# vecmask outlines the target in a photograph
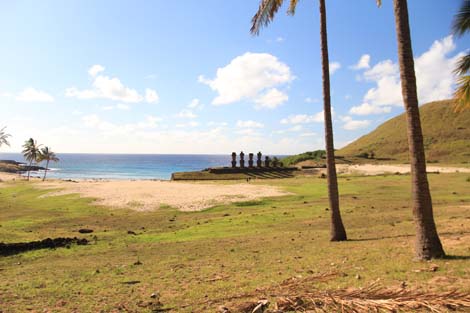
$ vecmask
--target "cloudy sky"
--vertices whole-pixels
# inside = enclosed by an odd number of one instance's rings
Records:
[[[199,1],[72,0],[66,1],[0,0],[0,127],[5,126],[12,135],[10,147],[1,147],[2,151],[20,151],[23,142],[30,136],[60,152],[115,153],[226,153],[239,150],[283,154],[296,153],[323,148],[323,129],[318,4],[315,0],[301,0],[295,17],[287,16],[283,7],[274,22],[257,37],[249,35],[250,21],[258,6],[258,0],[234,1],[205,0]],[[370,131],[389,118],[403,112],[397,61],[395,28],[391,0],[385,0],[382,8],[377,8],[374,0],[332,0],[327,2],[335,140],[336,147],[340,147]],[[454,79],[452,72],[456,60],[468,47],[468,38],[458,40],[450,35],[451,20],[461,1],[456,0],[410,0],[409,6],[420,103],[449,98],[453,91]]]

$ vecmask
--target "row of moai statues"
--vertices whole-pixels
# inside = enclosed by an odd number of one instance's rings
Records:
[[[263,163],[262,158],[262,153],[258,151],[257,155],[256,166],[261,168],[264,164],[264,167],[275,167],[282,166],[282,162],[279,162],[277,158],[276,157],[271,160],[270,156],[265,156],[265,159]],[[239,162],[240,168],[245,168],[245,155],[241,150],[240,155],[239,154],[240,158]],[[253,153],[249,153],[248,165],[249,169],[254,167],[254,155]],[[233,169],[237,167],[237,154],[234,152],[232,152],[232,159],[231,163]]]

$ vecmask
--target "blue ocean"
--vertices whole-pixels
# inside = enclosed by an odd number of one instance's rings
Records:
[[[50,163],[49,167],[51,170],[47,175],[52,178],[71,179],[86,179],[90,178],[103,179],[170,179],[173,172],[202,170],[206,168],[220,166],[230,166],[231,155],[170,155],[160,154],[156,155],[140,154],[58,154],[60,161],[56,163]],[[20,162],[24,162],[23,156],[18,153],[0,153],[0,160],[14,160]],[[35,176],[41,175],[43,173],[31,173]],[[39,165],[45,166],[45,163]]]

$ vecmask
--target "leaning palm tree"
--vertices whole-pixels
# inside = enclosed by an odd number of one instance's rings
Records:
[[[398,53],[400,72],[403,99],[407,118],[407,132],[411,165],[412,187],[413,212],[416,228],[415,255],[419,259],[423,259],[440,258],[445,256],[443,248],[437,232],[433,214],[433,209],[431,196],[426,171],[426,163],[419,109],[417,93],[416,80],[409,22],[407,0],[393,0],[398,46]],[[382,0],[377,0],[379,7]]]
[[[36,141],[32,138],[28,139],[23,146],[23,150],[22,152],[24,157],[29,163],[28,169],[27,180],[29,181],[30,177],[30,173],[33,162],[37,162],[39,160],[40,152],[40,148],[39,150],[40,145],[38,145]]]
[[[319,0],[320,18],[320,38],[321,46],[323,89],[324,115],[327,173],[328,192],[331,217],[331,232],[330,241],[340,241],[347,240],[347,237],[340,213],[338,188],[336,170],[334,151],[333,135],[331,111],[330,86],[329,63],[327,36],[327,32],[326,9],[325,0]],[[260,28],[267,25],[273,20],[275,15],[284,2],[283,0],[261,0],[258,11],[253,18],[251,32],[253,34],[259,34]],[[298,0],[290,0],[288,14],[294,15]]]
[[[4,127],[0,129],[0,148],[3,144],[4,145],[10,146],[10,144],[8,140],[9,137],[11,137],[11,135],[5,132],[5,128],[7,127]]]
[[[457,87],[454,95],[457,103],[457,109],[466,107],[470,109],[470,52],[468,54],[462,57],[458,62],[455,72],[459,77],[457,83]],[[460,8],[454,19],[453,23],[452,28],[454,35],[459,37],[470,31],[470,0],[463,0]]]
[[[45,181],[50,161],[57,162],[59,161],[59,159],[56,155],[48,146],[44,147],[40,150],[40,154],[38,160],[39,162],[46,161],[46,165],[44,175],[42,181]]]

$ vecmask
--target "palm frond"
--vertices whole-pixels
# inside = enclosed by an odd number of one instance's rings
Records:
[[[5,145],[11,146],[8,140],[9,137],[11,137],[11,135],[5,132],[6,127],[2,127],[4,128],[0,129],[0,146]]]
[[[295,13],[296,8],[298,3],[298,0],[290,0],[290,2],[288,10],[288,14],[290,15],[294,15]]]
[[[470,0],[463,0],[460,8],[456,15],[455,15],[452,26],[453,33],[457,36],[461,36],[465,33],[469,31],[470,31]]]
[[[462,76],[457,79],[457,87],[454,96],[457,102],[455,107],[456,111],[463,110],[461,109],[469,108],[470,110],[470,75],[464,75],[466,76]]]
[[[42,145],[38,145],[36,141],[32,138],[28,139],[23,146],[22,154],[26,160],[32,162],[34,161],[38,161],[40,156],[40,151],[39,147]]]
[[[45,146],[40,151],[38,159],[39,162],[44,161],[49,161],[58,162],[59,160],[59,159],[56,155],[49,147]]]
[[[266,26],[273,20],[275,15],[283,3],[283,0],[261,0],[257,13],[253,16],[252,21],[252,26],[250,32],[254,35],[258,35],[261,28]]]
[[[455,70],[454,71],[455,74],[460,75],[464,75],[468,72],[470,71],[470,54],[468,54],[459,59],[458,63],[457,61],[457,66]]]

